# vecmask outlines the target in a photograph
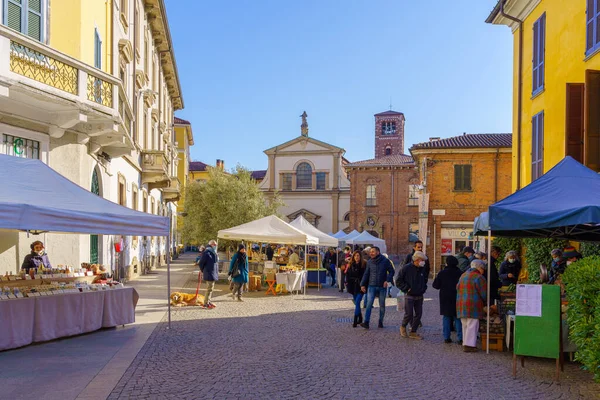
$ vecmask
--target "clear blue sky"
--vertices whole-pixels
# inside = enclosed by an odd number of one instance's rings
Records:
[[[464,133],[510,132],[512,107],[512,35],[509,28],[483,23],[497,0],[420,1],[416,0],[166,0],[168,14],[185,105],[176,115],[191,121],[195,139],[191,152],[193,159],[214,165],[216,158],[224,159],[227,169],[239,163],[251,169],[267,169],[267,159],[264,150],[300,135],[301,113],[307,110],[310,136],[346,149],[346,158],[352,161],[373,158],[374,114],[389,109],[391,96],[394,110],[404,112],[406,119],[405,154],[411,144],[425,141],[434,136],[449,137]]]

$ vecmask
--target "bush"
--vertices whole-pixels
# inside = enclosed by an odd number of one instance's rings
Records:
[[[600,256],[590,256],[571,264],[566,270],[562,278],[566,288],[566,293],[569,301],[568,314],[568,323],[570,331],[569,337],[571,341],[577,345],[576,360],[583,364],[583,368],[592,372],[596,381],[600,383]]]
[[[502,237],[498,237],[493,239],[492,244],[494,246],[498,246],[502,251],[502,256],[503,258],[506,252],[512,250],[516,251],[521,259],[522,242],[521,238]]]
[[[580,248],[580,253],[584,256],[582,257],[587,257],[597,255],[595,256],[600,256],[600,245],[596,243],[590,242],[582,242]]]
[[[540,264],[545,264],[549,267],[552,261],[550,251],[556,248],[562,249],[568,245],[568,241],[550,238],[528,238],[523,241],[526,248],[525,254],[529,283],[539,283],[540,279],[540,272],[539,268]]]

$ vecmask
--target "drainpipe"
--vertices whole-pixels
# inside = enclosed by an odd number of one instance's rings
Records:
[[[495,175],[494,181],[495,185],[494,186],[494,203],[498,201],[498,173],[499,153],[499,149],[498,147],[496,151],[495,164],[495,172],[494,177]]]
[[[134,147],[139,140],[138,133],[138,112],[137,101],[136,78],[136,62],[137,58],[136,53],[137,45],[136,36],[135,30],[138,29],[135,10],[135,4],[134,9],[133,17],[131,23],[132,26],[131,31],[133,34],[133,54],[132,67],[132,87],[133,95],[132,99],[133,113],[133,129]],[[139,18],[139,12],[138,15]]]
[[[523,21],[504,12],[504,6],[507,0],[502,0],[500,4],[500,14],[504,17],[519,24],[519,40],[518,73],[518,87],[517,110],[517,177],[517,190],[521,189],[521,146],[522,124],[522,95],[523,79],[522,75],[523,65]]]
[[[391,167],[391,195],[392,193],[391,200],[391,225],[390,229],[391,241],[390,239],[391,248],[390,250],[394,249],[396,254],[397,252],[397,238],[396,240],[394,239],[398,237],[394,231],[394,218],[395,220],[394,203],[395,192],[394,189],[394,175],[395,170],[394,167]],[[394,242],[396,242],[396,246],[394,246]],[[392,254],[391,250],[389,253]]]

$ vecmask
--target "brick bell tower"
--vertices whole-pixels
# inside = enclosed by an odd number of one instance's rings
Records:
[[[390,110],[381,113],[375,114],[375,158],[379,158],[391,155],[399,155],[404,154],[404,132],[405,118],[403,113]]]

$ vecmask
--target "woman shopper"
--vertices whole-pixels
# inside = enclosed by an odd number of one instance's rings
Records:
[[[362,253],[359,251],[354,251],[351,261],[349,264],[346,272],[347,286],[348,293],[352,294],[355,307],[353,325],[353,327],[357,327],[357,325],[363,322],[363,317],[361,311],[360,304],[364,294],[361,290],[361,286],[360,284],[366,268],[366,261],[363,260]]]
[[[236,296],[238,301],[242,301],[242,289],[244,284],[248,283],[248,273],[249,275],[248,263],[245,246],[244,244],[240,244],[238,248],[238,252],[235,253],[230,263],[229,274],[232,278],[233,286],[232,294],[235,300]]]
[[[440,308],[440,313],[443,317],[443,335],[445,343],[452,343],[451,336],[451,327],[455,324],[457,335],[457,342],[462,345],[462,325],[461,320],[457,318],[456,306],[457,292],[457,285],[463,272],[458,267],[458,261],[456,257],[452,256],[448,256],[446,260],[446,265],[444,269],[440,271],[434,281],[432,286],[436,289],[440,290],[439,298]]]
[[[499,275],[503,286],[509,286],[517,283],[521,269],[521,264],[518,256],[517,255],[516,251],[510,250],[505,254],[505,259],[500,266]]]

